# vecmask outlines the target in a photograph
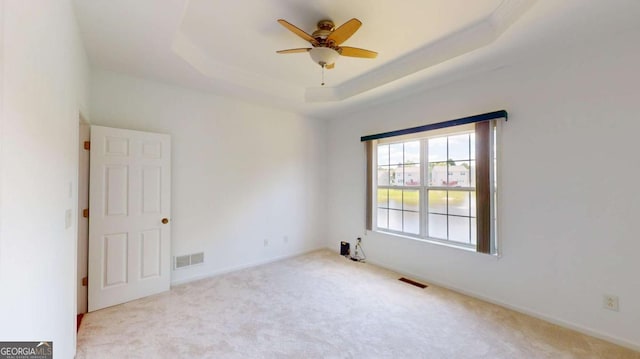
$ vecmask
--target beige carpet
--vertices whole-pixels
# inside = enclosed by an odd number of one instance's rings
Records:
[[[319,251],[310,254],[175,287],[169,292],[91,313],[84,317],[78,336],[78,358],[493,358],[640,358],[640,354],[518,313],[434,286],[421,289],[399,281],[397,274],[371,265],[352,262],[330,251]]]

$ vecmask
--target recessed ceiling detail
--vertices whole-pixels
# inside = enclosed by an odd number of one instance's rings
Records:
[[[576,49],[595,49],[593,43],[617,41],[622,33],[638,33],[639,27],[640,2],[636,0],[597,1],[571,0],[556,1],[514,0],[404,0],[400,2],[385,0],[251,0],[235,1],[207,0],[73,0],[80,33],[93,71],[126,75],[193,90],[209,95],[226,97],[322,119],[340,118],[348,114],[424,92],[482,73],[520,66],[527,63],[537,64],[573,54]],[[313,32],[319,19],[330,19],[336,24],[343,24],[355,16],[364,24],[345,44],[378,51],[375,61],[340,57],[335,69],[325,72],[326,87],[319,86],[322,69],[304,56],[276,54],[279,49],[308,47],[309,43],[285,30],[275,19],[286,19],[308,33]]]
[[[267,15],[256,18],[262,9],[253,9],[252,18],[260,23],[249,26],[235,18],[247,7],[233,7],[229,14],[220,14],[220,3],[207,0],[191,0],[186,3],[184,13],[172,41],[172,51],[207,78],[233,84],[270,95],[276,95],[286,101],[305,102],[328,102],[343,101],[491,44],[499,38],[536,0],[513,0],[443,1],[433,5],[424,5],[423,1],[416,0],[402,6],[393,5],[386,11],[372,13],[371,8],[386,6],[382,1],[374,1],[361,8],[362,15],[351,9],[339,9],[332,20],[341,24],[340,17],[359,16],[367,26],[352,37],[363,47],[374,48],[380,52],[379,60],[362,66],[358,59],[350,59],[353,63],[341,60],[340,66],[330,72],[324,87],[318,86],[321,68],[309,61],[295,56],[291,59],[274,58],[277,49],[292,47],[291,34],[283,30],[274,20],[282,17],[290,19],[298,25],[307,24],[315,25],[319,18],[332,18],[302,1],[281,4],[282,15],[269,19]],[[413,6],[425,10],[417,16],[404,11],[389,12],[394,9]],[[328,9],[336,7],[333,1],[322,1]],[[309,44],[300,38],[292,46]],[[274,12],[265,8],[265,15]],[[424,24],[417,28],[412,22]],[[307,21],[312,16],[317,16],[314,21]],[[314,29],[301,29],[311,33]],[[425,32],[415,34],[416,29]],[[233,42],[226,40],[233,37]]]

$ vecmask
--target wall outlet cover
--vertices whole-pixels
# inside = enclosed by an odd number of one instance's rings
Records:
[[[604,294],[603,297],[603,308],[614,311],[619,311],[619,299],[618,297],[614,295]]]

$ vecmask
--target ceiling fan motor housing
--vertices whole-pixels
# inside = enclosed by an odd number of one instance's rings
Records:
[[[320,20],[317,24],[317,28],[321,30],[324,30],[331,31],[335,30],[335,25],[333,21],[332,20],[324,19],[325,20]]]
[[[330,20],[320,20],[317,24],[317,30],[316,30],[312,33],[312,37],[319,41],[322,44],[335,28],[335,27],[334,23]]]

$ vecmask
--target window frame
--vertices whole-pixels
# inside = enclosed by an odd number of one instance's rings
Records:
[[[372,231],[466,250],[481,253],[477,251],[477,245],[472,243],[465,243],[428,236],[429,231],[428,192],[435,190],[467,192],[475,192],[478,185],[463,187],[428,186],[429,171],[428,164],[428,139],[454,136],[460,134],[474,133],[475,124],[465,124],[445,128],[426,131],[405,135],[390,137],[373,141],[372,160],[372,204],[371,209]],[[421,182],[419,186],[398,186],[386,185],[378,186],[378,146],[382,144],[386,145],[409,142],[412,141],[420,141],[420,165]],[[378,226],[378,188],[405,190],[417,190],[420,197],[419,202],[419,229],[418,234],[395,230]],[[490,156],[489,164],[490,224],[490,252],[485,254],[499,256],[498,216],[498,191],[501,148],[501,131],[502,121],[493,118],[490,122],[489,140],[490,146],[489,150]],[[466,218],[477,218],[470,213],[470,217],[460,216]],[[476,219],[476,228],[471,230],[477,230],[478,224]],[[390,217],[387,214],[387,225]],[[390,210],[387,203],[386,210]],[[476,154],[474,160],[478,159]]]

